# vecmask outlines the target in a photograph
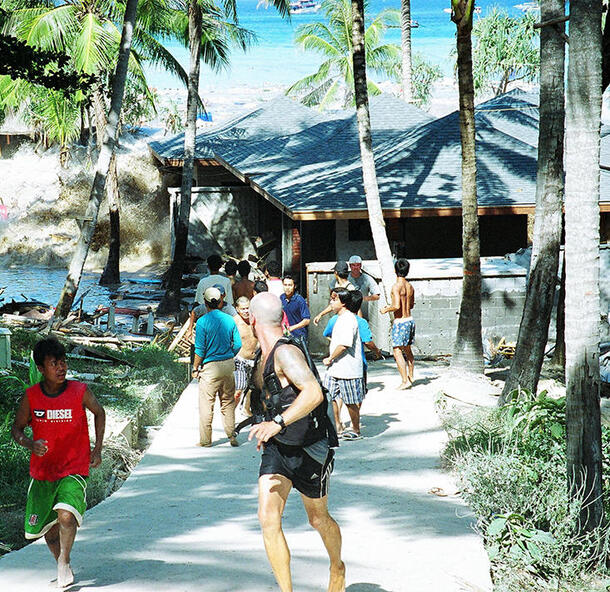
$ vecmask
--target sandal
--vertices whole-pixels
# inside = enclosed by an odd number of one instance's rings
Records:
[[[342,439],[347,440],[358,440],[363,438],[360,434],[350,430],[343,432],[342,437]]]

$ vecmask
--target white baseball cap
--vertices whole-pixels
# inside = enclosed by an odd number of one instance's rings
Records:
[[[360,256],[356,255],[352,255],[349,260],[348,263],[351,264],[362,264],[362,259]]]
[[[221,301],[222,296],[221,292],[215,287],[208,287],[204,293],[204,299],[206,302],[213,303]]]

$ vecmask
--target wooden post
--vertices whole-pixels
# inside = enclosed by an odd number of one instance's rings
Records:
[[[154,332],[154,315],[151,308],[149,306],[148,309],[148,316],[147,321],[146,334],[152,336]]]
[[[109,307],[107,325],[108,330],[114,330],[115,328],[115,310],[116,306],[114,302],[111,302],[111,303]]]
[[[0,368],[4,368],[11,369],[11,346],[10,339],[11,331],[7,328],[0,328]]]

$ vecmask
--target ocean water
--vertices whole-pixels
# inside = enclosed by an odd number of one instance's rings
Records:
[[[323,12],[293,15],[290,21],[281,18],[274,9],[258,5],[259,0],[238,0],[238,12],[241,25],[257,34],[258,42],[245,53],[235,50],[232,55],[230,68],[221,72],[213,72],[206,66],[202,66],[200,88],[206,90],[240,87],[287,86],[306,75],[313,73],[322,61],[315,53],[301,51],[294,43],[295,30],[301,24],[324,20]],[[443,9],[450,7],[450,0],[411,0],[411,17],[419,23],[419,27],[412,29],[412,47],[414,52],[419,52],[432,62],[439,65],[447,76],[451,76],[455,59],[449,56],[455,44],[455,26]],[[148,67],[147,74],[150,85],[159,89],[176,88],[182,86],[176,78],[164,72]],[[478,0],[476,5],[482,8],[481,17],[493,6],[499,7],[514,15],[524,14],[514,6],[523,0]],[[400,0],[369,0],[367,16],[372,18],[386,8],[400,9]],[[175,43],[166,46],[188,71],[188,50]],[[393,29],[386,32],[385,41],[400,44],[400,29]]]

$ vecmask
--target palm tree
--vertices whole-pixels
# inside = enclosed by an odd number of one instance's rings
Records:
[[[565,44],[563,36],[565,25],[559,25],[542,27],[540,43],[540,87],[538,161],[536,203],[533,246],[527,293],[515,353],[499,404],[503,404],[512,391],[520,386],[535,394],[542,365],[556,290],[562,223],[563,189],[564,104]],[[541,23],[563,17],[565,12],[564,0],[544,0],[541,4]]]
[[[131,45],[136,19],[138,0],[127,0],[124,17],[118,61],[113,78],[111,104],[103,143],[99,152],[95,176],[83,226],[69,267],[69,271],[57,305],[54,317],[60,319],[67,318],[76,294],[97,220],[99,209],[104,193],[108,173],[113,155],[118,133],[118,128],[127,74]]]
[[[402,90],[403,98],[406,102],[411,103],[413,99],[412,82],[412,66],[411,43],[411,13],[410,0],[401,0],[401,40],[402,66],[401,70],[402,78]]]
[[[566,422],[568,483],[572,497],[586,500],[580,511],[579,532],[591,531],[600,525],[604,519],[602,488],[599,351],[600,336],[599,253],[600,127],[602,95],[601,55],[602,51],[601,22],[601,2],[597,0],[572,0],[570,4],[570,30],[566,122],[565,251],[566,267],[566,294],[565,327],[566,353]]]
[[[462,295],[452,365],[468,372],[482,373],[484,368],[482,345],[481,310],[481,285],[480,252],[476,177],[474,97],[471,36],[474,4],[475,0],[451,0],[451,17],[457,28],[457,60],[462,161],[462,245],[463,267]]]
[[[327,18],[327,23],[317,22],[298,26],[295,42],[307,51],[314,51],[325,58],[317,72],[296,82],[287,90],[286,94],[299,97],[302,102],[309,106],[319,105],[321,109],[331,103],[342,93],[345,107],[354,103],[354,76],[352,56],[352,5],[349,0],[323,0],[322,8]],[[388,76],[392,73],[393,64],[400,59],[400,47],[395,44],[382,44],[383,34],[389,26],[399,26],[400,16],[398,11],[389,9],[381,12],[369,25],[363,34],[364,44],[366,52],[366,64],[369,70],[378,74]],[[370,80],[366,82],[368,94],[376,95],[382,92],[376,84]]]
[[[367,87],[366,62],[366,39],[364,17],[364,0],[352,0],[352,40],[354,87],[364,190],[376,256],[381,268],[381,272],[387,301],[391,301],[391,288],[396,279],[381,206],[373,152],[369,106]]]
[[[175,228],[175,239],[171,265],[166,278],[166,290],[156,311],[160,314],[180,311],[182,278],[187,249],[195,150],[197,109],[200,62],[202,55],[202,49],[208,64],[219,67],[226,62],[226,54],[222,53],[223,45],[218,45],[219,39],[213,36],[205,37],[202,45],[202,21],[204,17],[201,0],[189,0],[188,5],[188,22],[190,57],[190,67],[188,81],[187,116],[184,144],[184,154],[179,211]],[[274,0],[273,4],[282,16],[289,16],[289,0]],[[224,4],[233,19],[237,22],[236,0],[229,0]],[[239,42],[245,51],[248,39],[235,28],[233,38]],[[206,5],[206,17],[209,23],[211,15],[216,9]]]

